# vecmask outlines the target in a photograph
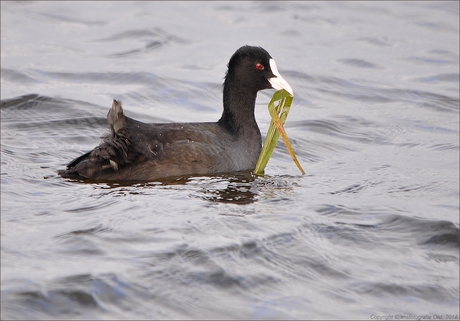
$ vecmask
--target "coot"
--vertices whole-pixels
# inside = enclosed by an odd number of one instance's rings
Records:
[[[261,134],[255,119],[254,111],[257,91],[272,88],[277,90],[284,89],[293,94],[291,87],[279,74],[275,62],[267,51],[260,47],[243,46],[234,53],[229,62],[223,86],[223,113],[218,122],[147,124],[125,116],[120,102],[115,100],[107,116],[111,131],[99,146],[71,161],[66,170],[58,171],[61,176],[69,178],[122,182],[131,181],[153,181],[161,178],[196,175],[209,175],[218,173],[242,171],[251,171],[255,168],[261,149]]]

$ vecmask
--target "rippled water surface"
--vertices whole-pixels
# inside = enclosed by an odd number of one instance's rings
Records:
[[[171,318],[318,319],[367,319],[385,316],[459,316],[459,2],[37,2],[1,2],[1,319],[167,319]],[[306,175],[301,176],[280,141],[263,178],[244,173],[128,185],[83,183],[60,178],[57,173],[68,161],[96,146],[107,129],[106,115],[113,98],[122,99],[126,115],[147,122],[216,121],[221,114],[221,87],[228,60],[236,49],[245,44],[264,46],[276,60],[279,69],[296,94],[286,128]],[[259,93],[256,114],[263,134],[270,122],[266,106],[274,90]]]

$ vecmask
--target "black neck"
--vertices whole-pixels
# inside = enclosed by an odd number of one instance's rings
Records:
[[[230,78],[226,78],[223,87],[223,102],[224,108],[222,116],[218,122],[222,126],[235,135],[239,135],[249,131],[259,131],[254,114],[257,91],[252,90],[242,85],[238,82],[234,81]]]

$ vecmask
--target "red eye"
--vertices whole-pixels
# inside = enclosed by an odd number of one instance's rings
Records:
[[[263,70],[264,68],[264,67],[261,63],[257,63],[255,66],[257,70]]]

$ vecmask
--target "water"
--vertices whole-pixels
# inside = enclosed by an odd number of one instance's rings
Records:
[[[1,319],[167,319],[171,318],[316,319],[363,319],[417,317],[459,318],[459,2],[14,2],[1,2]],[[106,115],[113,98],[122,99],[126,115],[147,122],[216,121],[221,115],[221,87],[228,60],[236,49],[246,44],[263,46],[275,59],[281,73],[296,92],[286,128],[306,175],[301,176],[280,141],[263,179],[242,173],[131,185],[88,184],[62,179],[56,173],[70,160],[97,145],[107,129]],[[259,93],[256,114],[262,133],[268,129],[269,117],[266,107],[273,90]]]

